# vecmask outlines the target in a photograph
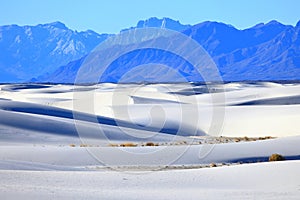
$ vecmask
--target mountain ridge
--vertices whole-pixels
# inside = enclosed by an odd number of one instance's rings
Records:
[[[4,73],[12,77],[12,81],[22,81],[27,80],[31,77],[37,76],[44,73],[52,73],[60,66],[68,63],[71,61],[78,59],[87,54],[101,42],[107,38],[109,34],[100,34],[90,31],[80,32],[74,31],[68,28],[61,22],[53,22],[55,23],[39,24],[35,26],[27,26],[9,25],[0,27],[0,51],[2,52],[0,55],[0,70],[2,71],[0,79],[1,82],[5,81]]]
[[[240,80],[242,76],[244,80],[300,80],[300,20],[295,26],[285,25],[274,20],[267,23],[260,23],[246,29],[240,30],[231,25],[223,23],[207,21],[193,25],[185,25],[177,21],[167,18],[150,18],[146,20],[140,20],[136,26],[121,30],[121,32],[132,29],[144,27],[149,27],[170,28],[177,31],[179,30],[184,34],[196,40],[212,57],[218,67],[221,74],[224,80],[229,81]],[[41,24],[34,26],[22,26],[13,25],[0,27],[0,50],[5,53],[0,56],[0,69],[1,71],[0,82],[5,82],[3,77],[16,82],[20,82],[28,80],[32,80],[40,82],[73,82],[80,63],[82,63],[84,57],[101,42],[110,36],[109,34],[99,34],[91,30],[78,32],[70,29],[64,24],[60,22],[52,22],[54,23]],[[8,34],[11,38],[5,40],[5,35],[8,28],[12,28],[16,31],[12,34]],[[154,56],[154,51],[145,54],[144,56],[148,56],[154,61],[158,61]],[[13,47],[18,47],[18,43],[24,44],[26,48],[23,47],[19,49]],[[26,66],[21,65],[28,60],[32,61]],[[161,55],[167,60],[171,58],[166,55]],[[38,38],[36,37],[37,26],[39,31]],[[28,69],[30,76],[26,75]],[[22,56],[18,54],[25,52]],[[111,80],[116,80],[113,76]],[[30,48],[31,44],[35,47]],[[22,77],[17,79],[14,77]]]

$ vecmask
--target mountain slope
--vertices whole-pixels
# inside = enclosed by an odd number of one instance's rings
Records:
[[[272,21],[266,24],[259,24],[246,30],[238,30],[230,25],[214,22],[204,22],[190,27],[182,32],[197,41],[211,55],[217,66],[223,79],[227,81],[254,80],[300,80],[300,21],[296,27],[288,25],[284,25],[276,21]],[[201,77],[194,74],[193,68],[184,61],[169,53],[165,52],[159,52],[153,49],[137,53],[130,53],[115,61],[101,79],[102,82],[118,82],[122,76],[139,65],[143,65],[151,63],[160,63],[182,72],[182,76],[186,78],[190,81],[202,81]],[[56,77],[68,77],[63,79],[69,83],[74,81],[78,67],[74,68],[74,62],[62,67],[54,74],[50,75],[45,79],[40,81],[61,82],[62,78]],[[172,75],[168,76],[169,70],[156,70],[157,79],[145,80],[153,82],[174,82],[179,81]],[[149,74],[148,69],[144,68],[145,73],[141,71],[135,71],[134,77],[131,77],[130,81],[143,82],[143,74]]]
[[[80,58],[90,52],[95,46],[108,37],[107,33],[100,35],[92,31],[79,32],[68,29],[65,25],[59,22],[53,22],[55,23],[44,24],[40,24],[36,26],[19,26],[15,25],[3,26],[0,27],[0,69],[1,71],[0,82],[5,82],[24,81],[44,73],[51,73],[56,70],[59,66],[66,64],[71,61]]]
[[[299,32],[299,27],[286,26],[283,30],[273,37],[266,41],[263,41],[254,45],[236,49],[230,53],[221,55],[215,58],[215,60],[218,65],[222,75],[225,80],[296,80],[300,80],[300,65]]]
[[[181,32],[191,27],[191,25],[184,25],[179,22],[169,18],[163,17],[165,18],[159,19],[155,17],[151,17],[151,18],[144,20],[140,20],[135,27],[129,27],[131,28],[121,30],[121,32],[136,28],[147,28],[151,27],[160,28],[164,28]]]
[[[208,21],[194,25],[184,25],[177,21],[167,18],[160,19],[156,18],[139,21],[135,27],[121,30],[123,32],[130,29],[151,27],[166,28],[179,31],[197,41],[211,55],[217,66],[223,79],[227,81],[246,80],[300,80],[300,20],[295,27],[282,24],[276,21],[271,21],[265,24],[261,23],[244,30],[240,30],[230,25],[222,23]],[[101,42],[110,36],[106,34],[98,34],[92,31],[79,32],[70,30],[63,24],[58,22],[48,24],[22,27],[15,25],[0,27],[0,71],[0,82],[17,82],[31,80],[41,82],[74,82],[78,70],[86,55]],[[117,82],[122,76],[135,67],[141,65],[147,65],[152,63],[166,65],[179,71],[182,77],[190,81],[202,81],[201,77],[195,75],[193,68],[185,61],[167,52],[152,49],[145,51],[136,51],[123,56],[112,64],[100,81],[105,82]],[[170,74],[170,70],[158,68],[155,74],[158,78],[153,77],[149,80],[144,80],[144,75],[152,73],[145,68],[136,72],[128,79],[139,82],[147,81],[156,82],[174,82],[178,81],[176,77]]]

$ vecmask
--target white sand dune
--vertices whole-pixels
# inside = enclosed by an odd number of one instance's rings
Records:
[[[84,136],[93,138],[120,141],[136,141],[135,137],[130,136],[129,132],[140,135],[143,141],[149,135],[156,135],[148,139],[155,141],[170,141],[173,137],[169,134],[181,134],[186,136],[198,134],[199,135],[210,134],[213,115],[220,114],[212,112],[214,107],[224,107],[224,117],[213,123],[223,127],[219,135],[236,137],[241,136],[255,137],[266,136],[284,137],[300,135],[300,126],[299,121],[300,105],[298,99],[300,88],[299,84],[265,83],[252,84],[238,83],[229,83],[224,85],[226,101],[212,104],[212,95],[205,89],[206,85],[194,86],[194,89],[204,91],[198,95],[180,95],[176,94],[188,89],[193,89],[190,84],[165,84],[141,85],[127,84],[123,85],[109,84],[102,84],[91,86],[78,86],[74,87],[70,85],[0,85],[0,110],[1,114],[0,125],[2,143],[10,138],[12,143],[16,142],[14,134],[8,134],[13,132],[32,136],[21,138],[25,141],[33,139],[37,142],[53,135],[58,138],[62,137],[72,142],[77,135],[78,128],[87,132]],[[73,92],[84,95],[92,91],[95,99],[94,110],[86,110],[74,107],[73,103],[77,101]],[[120,97],[120,94],[126,97],[124,101],[115,101],[112,99]],[[74,124],[73,108],[80,122]],[[193,113],[197,109],[197,119],[188,113]],[[99,134],[99,125],[106,136]],[[48,136],[40,136],[38,133],[48,133]],[[220,84],[213,87],[220,89]],[[213,95],[222,95],[215,92]],[[125,117],[122,113],[128,113]],[[32,131],[38,134],[32,135]]]
[[[152,172],[139,172],[135,173],[131,172],[103,171],[91,172],[61,171],[18,171],[12,170],[4,171],[0,171],[1,182],[0,183],[0,193],[2,199],[105,199],[183,199],[226,199],[230,200],[237,199],[286,199],[293,200],[299,199],[299,173],[300,161],[289,161],[287,162],[264,163],[205,169],[175,170]]]
[[[122,85],[110,84],[103,84],[88,86],[54,85],[0,85],[0,199],[30,199],[34,198],[49,199],[57,198],[64,199],[120,199],[151,199],[200,199],[299,199],[300,161],[289,161],[273,163],[263,163],[207,169],[185,169],[192,167],[198,167],[212,163],[227,163],[267,161],[269,156],[274,153],[282,154],[288,160],[300,160],[300,84],[265,83],[256,84],[238,83],[230,83],[223,85],[215,85],[208,90],[206,86],[185,84],[156,84],[144,85],[126,84]],[[223,129],[214,136],[251,137],[273,136],[279,138],[261,141],[205,145],[190,145],[201,141],[188,136],[212,134],[213,126],[219,126]],[[162,145],[147,147],[113,147],[108,144],[118,144],[128,142],[140,144],[147,142],[154,142]],[[81,100],[76,98],[88,96],[92,93],[94,100],[93,110],[75,105]],[[181,170],[167,170],[166,166],[185,168]],[[215,115],[219,115],[218,121],[213,123]],[[91,147],[80,147],[81,144],[91,145]],[[108,171],[109,167],[120,172]],[[149,172],[154,169],[163,171]],[[179,143],[182,145],[169,145]],[[74,143],[75,147],[69,145]]]
[[[126,85],[102,84],[95,86],[77,86],[76,91],[83,94],[92,90],[95,94],[95,108],[91,114],[111,118],[108,120],[117,119],[128,121],[128,116],[117,114],[125,111],[129,113],[130,120],[125,127],[131,128],[133,123],[134,128],[145,129],[146,126],[152,125],[148,131],[156,131],[161,129],[161,122],[164,121],[164,129],[169,133],[177,133],[180,126],[182,135],[194,134],[191,130],[198,129],[198,134],[202,135],[209,132],[212,120],[213,112],[213,106],[218,107],[222,103],[226,105],[224,108],[224,118],[219,122],[223,127],[222,131],[218,135],[229,136],[246,136],[250,137],[263,136],[285,136],[300,135],[300,126],[298,122],[300,110],[299,97],[300,86],[296,84],[286,85],[270,83],[250,84],[229,83],[224,86],[226,93],[226,101],[216,105],[211,103],[211,96],[208,92],[194,96],[173,94],[169,92],[179,92],[189,85],[183,84],[174,85],[168,84],[146,85]],[[5,112],[8,117],[2,117],[2,125],[12,125],[16,128],[24,129],[28,130],[30,124],[39,124],[44,127],[51,128],[57,131],[56,127],[63,127],[59,130],[65,134],[74,134],[76,131],[72,122],[73,115],[72,111],[73,107],[74,90],[73,86],[63,85],[2,85],[0,92],[0,108],[9,112]],[[121,93],[126,93],[128,89],[128,98],[133,100],[130,102],[125,102],[113,101],[114,95]],[[11,115],[17,115],[14,119],[20,119],[25,118],[29,120],[36,120],[32,122],[22,121],[28,127],[19,127],[15,120],[7,120],[15,117]],[[193,115],[186,115],[182,118],[182,111],[189,113],[197,107],[199,115],[196,122]],[[52,126],[41,125],[39,117],[44,118],[49,116],[49,120],[43,120],[43,123],[52,123]],[[153,108],[161,111],[153,118]],[[44,131],[39,129],[38,125],[31,126],[37,131]],[[53,125],[53,121],[57,121],[58,125]],[[30,113],[30,118],[23,117]],[[83,109],[78,111],[83,112],[87,111]],[[197,88],[206,86],[194,86]],[[83,118],[95,118],[90,116]],[[14,111],[13,114],[8,111]],[[37,119],[40,123],[36,123]]]
[[[292,160],[300,158],[300,136],[295,136],[264,141],[250,142],[233,143],[210,145],[191,145],[146,147],[107,147],[109,146],[95,147],[72,147],[65,145],[55,146],[54,144],[42,145],[23,146],[17,145],[4,145],[0,146],[0,160],[3,160],[0,164],[0,169],[9,169],[9,163],[14,162],[14,168],[21,169],[25,169],[29,168],[27,162],[34,166],[34,163],[41,164],[47,164],[47,168],[51,170],[51,166],[55,169],[64,166],[70,168],[98,167],[113,166],[137,166],[142,169],[152,166],[164,167],[168,165],[185,166],[194,166],[213,163],[231,163],[242,162],[244,163],[261,161],[267,161],[269,156],[274,153],[280,153],[288,159]],[[75,157],[71,155],[76,155]]]
[[[86,132],[85,136],[95,138],[100,140],[106,137],[111,140],[136,140],[129,135],[126,136],[119,128],[128,129],[128,132],[133,132],[137,129],[140,135],[150,135],[152,130],[158,130],[162,133],[167,133],[172,134],[172,131],[176,133],[176,129],[172,130],[171,128],[167,129],[156,129],[156,127],[145,127],[136,125],[129,122],[117,120],[111,118],[98,116],[82,113],[76,113],[77,118],[76,127],[73,118],[73,112],[69,110],[41,105],[12,101],[0,100],[0,112],[2,117],[0,120],[0,124],[6,127],[8,126],[24,130],[31,130],[37,132],[48,133],[78,137],[77,131],[78,127]],[[163,141],[169,137],[167,134],[152,134],[156,136],[150,139],[156,141],[156,137]],[[101,129],[105,135],[101,135],[99,132],[99,125]]]

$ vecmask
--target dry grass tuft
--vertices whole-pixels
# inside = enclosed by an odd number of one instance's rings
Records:
[[[109,146],[112,147],[118,147],[119,145],[118,144],[114,144],[110,143]]]
[[[212,167],[216,167],[218,166],[214,163],[211,163],[210,165],[211,169]]]
[[[135,147],[138,145],[133,143],[127,142],[129,143],[125,143],[119,145],[122,147]]]
[[[275,138],[270,136],[264,136],[266,137],[261,137],[257,138],[260,140],[264,140],[273,139]]]
[[[152,142],[148,142],[144,145],[147,146],[157,146],[159,145]]]
[[[285,159],[282,155],[278,154],[272,154],[269,158],[269,160],[270,162],[275,161],[284,161]]]
[[[76,145],[75,144],[71,144],[68,146],[72,147],[76,147]]]
[[[235,142],[239,142],[242,141],[238,138],[235,138],[234,141]]]

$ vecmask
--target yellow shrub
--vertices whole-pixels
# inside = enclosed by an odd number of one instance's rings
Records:
[[[269,157],[269,161],[282,161],[286,159],[281,155],[279,154],[273,154]]]

